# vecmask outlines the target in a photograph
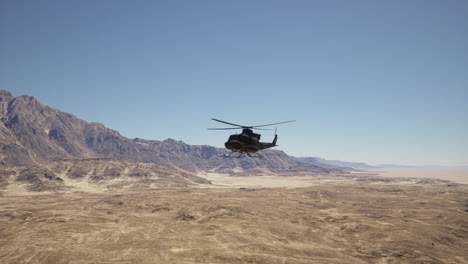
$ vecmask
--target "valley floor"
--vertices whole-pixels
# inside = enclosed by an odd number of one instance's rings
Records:
[[[468,168],[414,168],[394,168],[390,169],[386,168],[381,171],[376,172],[380,175],[386,177],[408,177],[425,178],[438,179],[449,180],[455,182],[464,184],[468,184]]]
[[[170,190],[136,190],[117,193],[94,193],[72,192],[20,195],[5,193],[0,198],[0,263],[231,263],[282,263],[286,264],[313,263],[417,263],[421,264],[468,263],[468,186],[445,181],[384,178],[375,176],[291,178],[286,184],[277,178],[259,177],[226,178],[221,175],[207,175],[215,188],[192,188]]]

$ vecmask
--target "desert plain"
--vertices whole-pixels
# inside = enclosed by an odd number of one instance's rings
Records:
[[[270,264],[331,263],[393,263],[424,264],[468,263],[468,185],[452,181],[408,175],[401,177],[389,177],[367,173],[354,173],[345,175],[283,177],[279,176],[237,177],[215,174],[200,175],[213,183],[181,188],[146,188],[142,187],[116,190],[88,191],[84,189],[49,192],[23,192],[11,188],[0,191],[0,263],[191,263],[266,263]]]

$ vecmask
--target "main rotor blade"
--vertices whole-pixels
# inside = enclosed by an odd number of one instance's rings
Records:
[[[229,130],[240,129],[244,129],[242,128],[208,128],[208,130]],[[251,129],[258,130],[272,131],[274,129],[267,129],[257,128],[253,128]],[[250,129],[249,127],[248,129]]]
[[[208,130],[229,130],[240,129],[242,128],[208,128]]]
[[[263,125],[249,126],[245,126],[232,123],[231,123],[224,121],[218,119],[212,118],[212,120],[226,124],[239,127],[239,128],[243,128],[254,129],[263,130],[258,128],[258,127],[262,127],[275,125],[287,123],[291,122],[295,122],[297,120],[292,120],[281,122],[269,124]],[[235,128],[230,128],[232,129],[237,129]],[[230,129],[229,128],[225,128],[228,129]],[[220,129],[223,130],[225,129]]]
[[[295,122],[297,120],[288,120],[290,121],[286,121],[277,123],[268,124],[264,125],[251,126],[248,128],[254,128],[254,129],[258,127],[270,126],[274,125],[287,123],[291,122]]]
[[[250,129],[258,130],[271,131],[274,129],[269,129],[257,128],[253,127]]]
[[[213,118],[212,119],[212,120],[226,124],[234,126],[242,127],[246,127],[241,125],[231,123],[224,121]]]

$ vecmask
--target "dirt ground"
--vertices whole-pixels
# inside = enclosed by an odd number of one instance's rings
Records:
[[[448,180],[453,181],[459,183],[468,184],[468,168],[433,168],[429,169],[425,168],[395,168],[389,169],[388,168],[375,172],[380,175],[386,177],[406,177],[427,178]]]
[[[468,263],[468,186],[445,181],[369,177],[291,177],[286,179],[273,177],[231,178],[220,175],[207,175],[215,188],[201,188],[162,190],[134,190],[118,193],[97,193],[71,192],[18,195],[11,193],[0,193],[0,263],[248,263],[282,263],[286,264],[313,263],[400,263],[417,264]]]

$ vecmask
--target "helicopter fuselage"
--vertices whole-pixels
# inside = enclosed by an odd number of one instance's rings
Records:
[[[234,152],[247,153],[254,153],[260,150],[276,146],[277,135],[275,135],[275,139],[272,143],[266,142],[260,142],[260,134],[253,133],[253,131],[249,129],[244,129],[242,134],[231,135],[225,145],[226,148]]]

